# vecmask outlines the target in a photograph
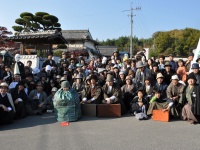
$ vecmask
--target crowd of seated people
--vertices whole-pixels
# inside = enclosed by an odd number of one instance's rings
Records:
[[[64,51],[57,64],[52,58],[54,53],[49,52],[47,59],[43,64],[41,69],[31,67],[31,59],[26,64],[20,63],[20,56],[18,53],[15,58],[15,70],[11,72],[11,66],[4,66],[1,55],[0,58],[1,65],[0,72],[0,124],[5,124],[13,122],[16,119],[21,119],[29,115],[41,115],[45,113],[53,112],[54,108],[53,103],[55,93],[60,89],[63,81],[69,81],[71,88],[75,89],[78,93],[81,104],[121,104],[122,114],[129,114],[135,116],[142,113],[143,119],[150,118],[154,109],[161,109],[164,111],[169,111],[171,117],[185,120],[192,124],[198,123],[198,117],[200,114],[200,74],[199,67],[200,59],[198,58],[195,63],[191,64],[194,54],[190,53],[186,62],[181,59],[175,62],[171,53],[166,61],[164,55],[160,55],[157,60],[153,58],[146,60],[137,56],[136,58],[131,59],[126,56],[124,58],[120,58],[118,53],[116,50],[110,60],[105,57],[91,58],[88,63],[83,57],[76,58],[73,53],[69,59]],[[192,72],[189,71],[191,67]]]

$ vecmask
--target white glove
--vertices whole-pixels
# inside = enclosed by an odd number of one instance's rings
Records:
[[[86,97],[81,100],[84,101],[84,102],[88,100],[87,99]]]
[[[20,98],[16,99],[19,101],[17,102],[21,102],[24,101]]]

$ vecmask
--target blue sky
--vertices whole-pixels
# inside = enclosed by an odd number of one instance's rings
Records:
[[[20,13],[25,12],[29,12],[33,13],[41,11],[54,15],[58,17],[61,24],[62,29],[70,30],[89,29],[92,35],[93,39],[103,40],[117,38],[121,36],[130,36],[130,17],[128,17],[129,11],[123,12],[122,11],[130,9],[130,2],[133,1],[133,8],[138,7],[142,7],[141,11],[134,11],[135,16],[134,18],[133,31],[133,35],[139,38],[147,38],[151,37],[154,32],[159,31],[166,31],[174,29],[184,29],[187,27],[191,28],[200,29],[200,17],[199,12],[200,0],[33,0],[22,0],[18,1],[14,0],[5,0],[1,2],[0,17],[0,26],[6,26],[8,30],[13,31],[11,26],[15,25],[15,19],[19,18]]]

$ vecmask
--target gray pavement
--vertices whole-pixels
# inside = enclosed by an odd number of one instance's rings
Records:
[[[69,126],[61,127],[59,123],[57,123],[53,114],[45,114],[41,116],[30,116],[21,120],[17,120],[12,124],[0,126],[0,150],[162,150],[200,150],[200,125],[191,125],[184,121],[172,121],[167,123],[163,122],[151,121],[153,120],[139,121],[131,116],[127,116],[120,118],[106,118],[86,117],[82,117],[79,121],[70,123]]]

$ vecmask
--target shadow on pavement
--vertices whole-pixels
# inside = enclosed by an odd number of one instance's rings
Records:
[[[37,126],[43,125],[50,124],[57,122],[54,114],[44,114],[40,116],[28,116],[25,118],[17,120],[14,120],[13,123],[4,125],[0,125],[0,131],[6,130],[10,130],[23,128],[27,128]]]

